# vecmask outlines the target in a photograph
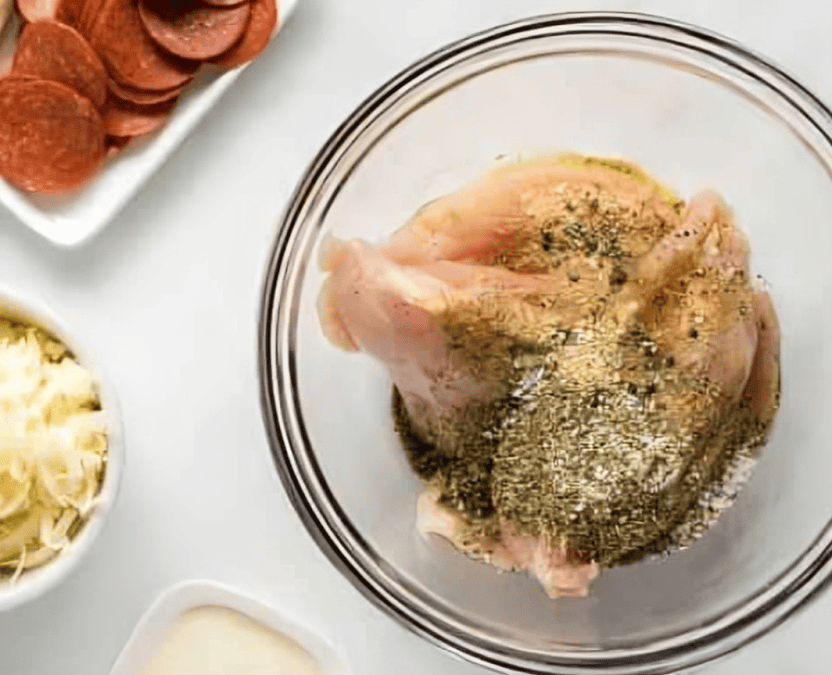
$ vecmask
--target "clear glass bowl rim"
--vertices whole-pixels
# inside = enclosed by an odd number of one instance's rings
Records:
[[[386,83],[360,105],[330,137],[303,175],[282,217],[264,279],[259,320],[258,368],[262,412],[276,469],[289,498],[310,535],[335,567],[370,601],[407,628],[457,656],[495,670],[528,673],[603,673],[641,675],[671,673],[710,662],[746,645],[769,632],[817,597],[832,581],[832,520],[794,565],[741,606],[731,608],[700,628],[663,641],[607,650],[556,654],[518,649],[464,630],[450,616],[436,611],[412,589],[392,578],[396,572],[373,554],[331,493],[305,433],[300,408],[294,396],[297,380],[292,335],[300,298],[295,279],[308,261],[297,261],[308,206],[344,151],[380,113],[415,83],[423,84],[468,58],[521,40],[579,35],[589,41],[605,36],[617,36],[688,50],[739,74],[766,89],[812,130],[826,152],[832,151],[832,112],[818,97],[770,60],[723,36],[689,24],[647,14],[607,12],[586,12],[543,15],[499,26],[449,44],[416,62]]]

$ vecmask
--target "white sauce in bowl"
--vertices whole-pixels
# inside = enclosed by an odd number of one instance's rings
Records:
[[[186,611],[173,623],[142,675],[324,675],[321,666],[309,653],[294,640],[232,609],[216,606],[205,606]]]

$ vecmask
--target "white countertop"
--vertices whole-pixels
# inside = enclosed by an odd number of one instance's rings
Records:
[[[0,617],[0,671],[1,675],[105,674],[142,613],[163,589],[186,578],[210,578],[236,586],[312,625],[343,648],[357,673],[463,675],[484,671],[443,654],[375,609],[331,566],[311,541],[284,495],[271,460],[260,415],[256,369],[256,326],[261,280],[279,214],[303,169],[338,123],[375,88],[418,57],[474,30],[543,12],[597,9],[636,10],[668,15],[721,32],[778,61],[825,100],[832,102],[831,4],[822,0],[703,0],[692,2],[602,0],[301,0],[296,15],[267,54],[251,66],[201,126],[101,236],[76,252],[56,249],[4,212],[0,212],[0,283],[43,297],[79,329],[79,339],[109,372],[124,410],[127,458],[123,489],[109,524],[85,563],[67,582],[38,601]],[[827,593],[798,617],[732,658],[702,671],[708,675],[827,675],[832,663],[832,593]]]

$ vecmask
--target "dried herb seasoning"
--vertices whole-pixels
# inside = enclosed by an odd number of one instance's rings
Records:
[[[533,293],[509,288],[454,302],[440,317],[455,362],[464,363],[470,378],[494,384],[486,403],[470,402],[417,432],[397,388],[393,391],[393,409],[398,433],[414,471],[439,489],[442,502],[457,509],[469,522],[493,533],[498,518],[511,522],[518,533],[566,545],[572,563],[595,561],[604,567],[631,562],[644,555],[684,547],[700,535],[731,502],[771,427],[751,414],[744,400],[732,401],[719,383],[690,367],[691,360],[705,354],[725,323],[750,321],[751,288],[746,274],[727,274],[719,265],[695,267],[654,292],[637,312],[620,312],[622,293],[640,283],[635,262],[672,231],[667,214],[595,186],[561,184],[522,197],[532,225],[519,230],[490,263],[523,274],[545,275],[552,283]],[[684,204],[668,190],[662,197],[678,216]]]

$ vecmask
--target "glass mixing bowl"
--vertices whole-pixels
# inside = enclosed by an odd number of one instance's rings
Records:
[[[594,13],[544,16],[507,25],[464,39],[423,59],[385,85],[343,123],[314,160],[299,185],[281,223],[265,282],[260,331],[260,369],[264,415],[278,472],[305,526],[333,563],[369,599],[407,627],[454,654],[498,670],[529,673],[668,673],[707,662],[762,636],[815,596],[832,571],[832,414],[832,305],[827,294],[832,290],[832,227],[832,116],[811,92],[765,59],[728,40],[694,27],[644,15]],[[769,281],[782,326],[783,401],[773,435],[740,498],[712,530],[685,552],[604,572],[587,599],[548,599],[534,579],[471,561],[436,536],[426,540],[415,529],[415,503],[421,486],[401,451],[390,414],[391,385],[383,367],[366,355],[341,352],[323,338],[316,314],[316,296],[323,280],[316,257],[327,235],[380,241],[405,222],[420,206],[475,179],[498,162],[568,151],[631,158],[688,199],[699,189],[713,186],[725,196],[751,240],[753,269]]]

